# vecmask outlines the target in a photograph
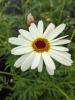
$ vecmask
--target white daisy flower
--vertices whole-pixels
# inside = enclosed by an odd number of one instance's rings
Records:
[[[21,67],[21,70],[24,71],[28,70],[31,66],[31,69],[35,69],[37,68],[39,73],[40,72],[41,72],[43,68],[43,62],[45,63],[47,72],[51,75],[54,75],[54,72],[56,68],[55,64],[53,60],[54,59],[60,63],[66,66],[70,66],[73,62],[71,59],[71,55],[68,53],[69,49],[65,47],[59,45],[63,45],[71,42],[71,41],[67,39],[63,39],[68,36],[67,35],[65,36],[61,36],[63,37],[56,38],[64,29],[66,25],[64,23],[59,25],[59,26],[55,28],[55,25],[52,23],[49,24],[45,31],[44,32],[44,28],[43,21],[39,21],[37,26],[33,23],[30,25],[29,30],[30,31],[27,31],[23,29],[19,29],[19,31],[20,35],[17,37],[13,37],[9,38],[9,41],[11,44],[18,45],[18,46],[11,50],[11,54],[16,55],[23,55],[15,62],[14,66],[17,68]]]

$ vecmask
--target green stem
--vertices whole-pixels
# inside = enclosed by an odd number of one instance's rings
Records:
[[[72,40],[74,36],[75,32],[75,30],[74,28],[72,35],[71,34],[71,39],[69,40]]]
[[[65,4],[65,0],[61,0],[63,1],[62,4],[62,8],[59,16],[59,20],[58,23],[60,24],[63,12],[63,11]]]
[[[74,29],[70,39],[72,41],[73,38],[75,33],[75,29]],[[69,48],[70,44],[70,42],[68,45]]]
[[[55,88],[59,90],[59,92],[65,96],[67,100],[72,100],[61,88],[55,85],[54,86]]]
[[[72,100],[68,95],[68,94],[63,91],[59,86],[50,81],[49,80],[49,84],[50,84],[58,90],[62,95],[66,97],[67,100]]]
[[[7,75],[19,78],[21,77],[18,75],[7,72],[0,71],[0,74],[5,75]]]
[[[7,75],[14,76],[14,74],[6,72],[0,71],[0,74]]]
[[[2,86],[2,88],[6,89],[13,90],[13,88],[9,86]]]

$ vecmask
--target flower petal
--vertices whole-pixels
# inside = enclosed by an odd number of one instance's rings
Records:
[[[73,62],[71,59],[66,53],[57,51],[56,50],[52,50],[52,52],[50,52],[50,56],[60,63],[67,66],[71,66],[71,65]]]
[[[54,41],[60,40],[68,36],[67,34],[66,36],[64,36],[51,40],[51,42],[56,42]]]
[[[71,58],[71,54],[67,52],[64,52],[64,56],[65,55],[70,58]]]
[[[33,59],[35,55],[33,52],[31,53],[30,53],[26,59],[24,61],[21,66],[21,70],[24,71],[28,70],[32,63]]]
[[[16,45],[26,45],[30,43],[30,42],[26,40],[21,38],[11,37],[10,39],[9,37],[9,41],[8,39],[9,43]]]
[[[33,38],[36,38],[39,34],[38,30],[35,24],[33,23],[32,22],[29,28],[29,30]]]
[[[25,39],[25,37],[21,35],[18,35],[18,38]]]
[[[27,31],[23,29],[19,29],[20,34],[28,40],[32,40],[31,34]]]
[[[38,67],[39,63],[40,63],[41,55],[40,53],[35,53],[35,56],[33,62],[31,66],[31,69],[36,69],[34,68]]]
[[[38,72],[42,72],[43,66],[43,60],[41,56],[40,62],[38,66]]]
[[[60,45],[70,43],[71,41],[67,39],[60,39],[62,40],[57,40],[57,41],[50,43],[53,45]]]
[[[51,48],[55,50],[62,51],[69,51],[69,49],[65,47],[59,46],[52,46]]]
[[[11,50],[11,54],[18,55],[20,55],[31,52],[33,51],[31,47],[19,46],[17,47],[15,47],[15,48]]]
[[[55,29],[55,25],[52,23],[50,23],[46,29],[44,33],[44,36],[48,36],[46,35],[51,34],[51,32]]]
[[[43,22],[41,19],[38,23],[38,27],[37,25],[39,33],[42,34],[43,34],[44,27]]]
[[[46,66],[47,72],[51,75],[55,74],[54,73],[53,70],[55,70],[55,65],[49,54],[44,52],[42,55],[44,61]]]
[[[56,70],[52,69],[48,68],[50,67],[46,67],[46,69],[49,75],[54,75],[54,71]]]
[[[50,38],[51,40],[55,38],[64,30],[66,25],[64,24],[60,24],[59,26],[54,29],[55,30],[51,32],[53,33],[51,33]]]
[[[25,60],[27,56],[28,58],[28,54],[26,54],[17,59],[14,65],[16,68],[20,67]]]

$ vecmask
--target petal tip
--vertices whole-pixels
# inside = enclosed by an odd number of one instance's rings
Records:
[[[17,30],[21,33],[22,29]]]
[[[8,38],[8,42],[11,43],[11,38]]]
[[[39,22],[43,22],[43,20],[39,20]]]
[[[23,71],[25,71],[24,68],[21,67],[21,71],[25,72]]]
[[[31,69],[34,70],[36,68],[33,66],[31,66]]]

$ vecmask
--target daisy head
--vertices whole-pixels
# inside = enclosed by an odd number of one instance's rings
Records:
[[[23,29],[19,29],[20,36],[19,34],[18,37],[13,37],[9,38],[9,42],[12,44],[17,45],[17,47],[16,47],[11,50],[11,54],[16,55],[23,55],[15,62],[14,66],[17,68],[21,67],[21,70],[24,71],[28,70],[31,66],[31,69],[35,69],[37,68],[39,73],[40,72],[41,72],[43,68],[43,63],[45,63],[46,68],[47,72],[51,75],[54,75],[54,72],[56,68],[55,64],[53,60],[54,59],[60,63],[66,66],[72,66],[70,65],[74,62],[71,59],[71,55],[67,52],[70,50],[62,45],[69,43],[70,43],[70,40],[64,38],[67,37],[67,36],[68,35],[64,36],[58,38],[58,35],[64,30],[66,25],[64,23],[59,25],[60,26],[54,27],[56,26],[52,23],[49,24],[45,31],[44,32],[44,28],[43,21],[39,21],[37,26],[33,23],[32,22],[29,28],[29,31]]]

